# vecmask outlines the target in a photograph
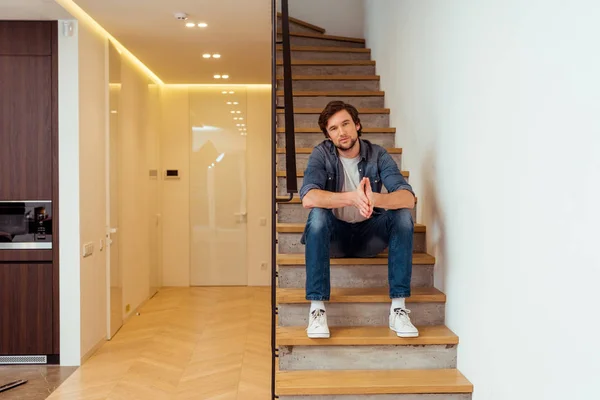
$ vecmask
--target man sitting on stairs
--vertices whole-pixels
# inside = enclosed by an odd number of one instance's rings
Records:
[[[311,301],[307,333],[310,338],[330,338],[324,302],[330,300],[330,257],[374,257],[388,247],[388,278],[391,303],[388,326],[401,337],[418,337],[418,331],[411,322],[404,301],[411,293],[412,260],[414,223],[411,212],[415,204],[414,192],[400,172],[396,163],[384,148],[360,138],[362,128],[357,109],[352,105],[339,101],[332,101],[324,109],[319,118],[319,125],[327,139],[314,148],[309,159],[300,193],[303,206],[311,209],[301,241],[305,245],[306,261],[306,299]],[[382,184],[389,193],[381,194]]]

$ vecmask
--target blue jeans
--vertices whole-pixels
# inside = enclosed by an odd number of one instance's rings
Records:
[[[330,257],[374,257],[388,247],[388,277],[390,298],[410,297],[410,287],[412,272],[412,260],[414,224],[410,209],[387,210],[379,214],[375,214],[365,221],[353,224],[337,219],[331,210],[320,208],[313,208],[309,215],[304,235],[306,262],[306,300],[312,300],[329,301],[330,297]]]

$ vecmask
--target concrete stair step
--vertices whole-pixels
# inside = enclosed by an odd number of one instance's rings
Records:
[[[304,232],[305,223],[277,223],[278,241],[278,254],[304,254],[305,250],[305,246],[300,241],[303,232]],[[414,228],[413,243],[413,252],[418,253],[424,253],[426,250],[426,229],[424,225],[419,224],[415,224]],[[387,255],[387,250],[383,253]]]
[[[286,171],[277,171],[277,196],[284,196],[288,193],[287,190],[287,176]],[[304,175],[304,171],[297,171],[297,185],[299,189],[302,184]],[[402,174],[408,183],[409,180],[409,171],[401,171]],[[385,185],[382,189],[382,193],[387,193],[387,188],[386,190]]]
[[[314,46],[337,47],[342,47],[365,48],[365,39],[340,36],[327,35],[318,33],[290,33],[290,46]],[[278,42],[282,40],[282,35],[278,32],[277,37]]]
[[[380,86],[380,77],[377,75],[292,75],[292,90],[307,90],[311,91],[320,90],[349,90],[372,91],[378,91]],[[277,90],[284,90],[283,79],[283,75],[277,75]]]
[[[296,170],[305,170],[308,162],[309,157],[313,149],[314,148],[296,148]],[[285,159],[286,155],[285,148],[276,148],[277,161],[277,171],[281,171],[285,170],[286,166]],[[402,148],[388,148],[386,149],[392,158],[398,165],[403,165],[401,164]]]
[[[331,47],[325,46],[291,46],[291,56],[292,60],[371,60],[371,50],[372,49],[342,46]],[[282,59],[282,45],[277,45],[277,49],[276,56],[278,60]]]
[[[314,25],[302,20],[291,17],[289,17],[289,26],[290,32],[309,33],[316,33],[323,34],[325,33],[325,29],[321,27]],[[282,32],[282,17],[281,13],[277,13],[277,32]]]
[[[293,94],[294,107],[303,108],[323,108],[331,101],[340,100],[353,105],[357,108],[385,108],[385,92],[381,91],[295,91]],[[277,94],[278,105],[284,105],[284,93],[281,89]]]
[[[336,288],[384,288],[388,286],[388,261],[386,253],[374,258],[334,258],[330,260],[330,269],[331,287]],[[278,288],[305,288],[306,278],[305,260],[303,255],[291,254],[279,254],[278,259]],[[426,287],[434,287],[434,270],[435,258],[425,253],[413,253],[411,288]]]
[[[288,202],[277,203],[277,222],[284,223],[305,223],[311,210],[303,207],[297,194]],[[418,205],[418,197],[416,200],[415,208],[411,211],[414,221],[416,221],[416,212]],[[286,198],[287,196],[281,196]]]
[[[279,349],[279,370],[363,370],[379,369],[384,365],[390,369],[434,369],[455,368],[458,337],[445,326],[419,326],[419,338],[400,338],[387,327],[334,327],[330,329],[331,337],[327,339],[311,339],[307,337],[305,327],[278,327],[276,336]]]
[[[338,326],[387,326],[391,300],[390,300],[387,287],[380,288],[332,288],[330,301],[326,303],[329,327]],[[416,325],[444,325],[444,318],[446,295],[435,288],[429,287],[427,288],[413,288],[411,297],[406,299],[407,306],[411,311],[411,321]],[[278,322],[279,326],[307,326],[310,303],[305,297],[305,290],[295,288],[291,289],[277,288]]]
[[[376,66],[375,61],[369,60],[341,60],[337,61],[329,60],[292,60],[292,74],[297,75],[375,75],[376,71]],[[277,61],[276,75],[283,76],[283,60]]]
[[[386,108],[359,108],[358,110],[362,126],[374,129],[386,128],[390,128],[390,110]],[[318,120],[323,108],[302,108],[296,107],[294,110],[294,121],[295,129],[304,128],[308,128],[319,129]],[[285,110],[280,108],[277,112],[277,126],[283,128],[285,127]]]
[[[470,399],[474,386],[456,369],[436,369],[434,370],[353,370],[331,371],[277,371],[276,376],[276,393],[281,400],[390,400],[394,399],[411,400],[463,400]],[[440,397],[418,397],[421,395],[440,394]],[[409,397],[397,397],[403,394]],[[390,395],[381,397],[376,395]]]
[[[370,141],[383,147],[390,148],[395,147],[395,136],[396,128],[362,128],[362,138]],[[299,128],[295,129],[295,139],[296,147],[314,147],[326,139],[321,130],[317,127],[312,127],[310,128]],[[285,127],[277,128],[277,147],[281,148],[285,147]]]

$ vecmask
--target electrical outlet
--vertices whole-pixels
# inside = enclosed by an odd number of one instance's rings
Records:
[[[91,242],[84,244],[83,249],[83,258],[88,257],[92,255],[94,250],[94,244]]]
[[[266,262],[262,262],[261,265],[261,270],[267,270],[268,263]]]

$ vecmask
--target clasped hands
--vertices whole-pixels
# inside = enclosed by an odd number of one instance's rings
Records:
[[[374,206],[374,197],[372,189],[370,184],[370,180],[366,177],[364,177],[359,184],[356,190],[351,192],[351,201],[352,205],[358,209],[361,215],[365,218],[370,218],[373,212]]]

